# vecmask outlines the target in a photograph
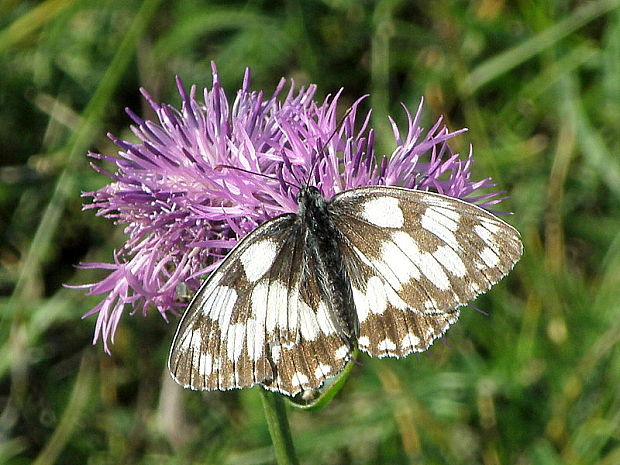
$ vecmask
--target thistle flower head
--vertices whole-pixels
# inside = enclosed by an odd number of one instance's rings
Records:
[[[90,294],[103,295],[103,300],[84,316],[98,314],[94,340],[101,339],[107,352],[127,303],[136,312],[155,308],[165,318],[180,305],[177,290],[184,283],[191,292],[198,288],[201,276],[215,268],[226,253],[245,235],[267,220],[283,213],[297,211],[296,198],[300,184],[314,185],[328,198],[343,190],[368,185],[395,185],[437,192],[467,200],[488,207],[500,201],[496,193],[474,196],[479,189],[494,186],[489,179],[470,181],[471,153],[466,158],[450,151],[448,140],[463,131],[449,132],[440,120],[426,132],[419,126],[422,104],[413,116],[405,107],[407,122],[404,132],[390,118],[396,147],[391,154],[378,156],[374,148],[374,132],[370,125],[370,113],[359,115],[360,98],[350,107],[342,124],[338,124],[337,109],[340,93],[318,102],[314,98],[316,86],[296,89],[292,83],[286,92],[286,81],[282,79],[271,97],[250,89],[250,71],[246,71],[242,86],[231,104],[222,88],[213,64],[213,85],[199,98],[195,85],[187,92],[179,78],[177,84],[182,100],[181,110],[156,102],[143,90],[144,96],[156,113],[158,121],[143,120],[128,109],[137,143],[110,137],[120,150],[116,156],[89,153],[92,158],[109,161],[116,166],[113,173],[93,164],[95,169],[110,178],[111,183],[96,191],[83,194],[93,200],[84,207],[124,225],[127,242],[115,253],[113,263],[85,263],[82,267],[106,269],[109,274],[99,282],[80,286]]]

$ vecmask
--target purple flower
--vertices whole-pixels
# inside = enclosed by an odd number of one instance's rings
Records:
[[[396,146],[391,155],[377,157],[374,148],[374,133],[370,125],[370,113],[358,117],[358,107],[363,97],[353,104],[342,124],[338,123],[337,108],[340,92],[320,102],[314,101],[315,85],[295,90],[293,83],[284,97],[285,79],[281,80],[273,95],[267,99],[262,92],[250,91],[250,72],[246,71],[242,87],[231,105],[220,85],[216,68],[213,64],[213,87],[204,90],[203,101],[197,98],[195,85],[187,92],[178,78],[177,83],[183,102],[181,110],[156,102],[143,90],[144,96],[157,114],[159,122],[145,121],[127,109],[135,124],[131,129],[140,142],[134,143],[109,136],[120,149],[116,157],[90,153],[93,158],[111,162],[117,167],[112,174],[93,164],[94,169],[111,178],[111,183],[98,191],[82,194],[94,200],[85,207],[126,226],[127,242],[114,256],[113,263],[85,263],[81,267],[106,269],[110,273],[100,282],[77,287],[87,289],[89,295],[102,294],[104,299],[84,316],[98,314],[94,340],[101,338],[107,353],[126,304],[145,315],[149,307],[155,307],[164,318],[179,306],[178,289],[183,282],[191,292],[197,290],[201,276],[213,270],[239,239],[267,220],[283,213],[296,211],[297,186],[307,182],[316,186],[328,198],[343,190],[366,185],[396,185],[447,194],[488,207],[500,201],[496,193],[472,196],[477,190],[494,186],[489,179],[470,181],[471,155],[463,157],[451,151],[446,141],[465,130],[450,133],[440,119],[426,134],[419,125],[422,103],[413,117],[405,107],[407,122],[406,135],[402,136],[395,122],[391,120]],[[238,167],[246,171],[226,168],[222,165]]]

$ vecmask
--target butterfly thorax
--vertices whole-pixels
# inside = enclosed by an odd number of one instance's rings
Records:
[[[319,271],[317,275],[322,299],[326,302],[331,302],[334,306],[329,310],[332,321],[337,330],[352,343],[358,337],[359,329],[359,324],[355,310],[351,286],[347,271],[342,259],[340,243],[342,239],[329,210],[329,203],[315,187],[307,186],[302,188],[298,196],[298,217],[306,237],[306,252],[316,262]]]

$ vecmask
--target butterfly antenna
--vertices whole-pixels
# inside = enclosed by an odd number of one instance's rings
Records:
[[[290,160],[287,156],[283,155],[282,158],[285,166],[298,184],[299,185],[294,187],[297,187],[302,185],[296,175],[295,171],[293,170],[293,166]],[[280,165],[280,175],[283,179],[283,169]]]
[[[285,180],[281,176],[280,178],[271,176],[265,174],[252,171],[230,165],[222,164],[214,167],[214,169],[230,169],[239,171],[257,176],[263,177],[269,179],[283,183],[293,187],[299,187],[292,184]]]
[[[324,151],[326,146],[329,144],[336,134],[342,127],[346,119],[349,115],[353,109],[353,107],[349,107],[338,123],[335,128],[331,133],[329,137],[325,142],[320,144],[320,148],[317,152],[317,156],[314,160],[308,173],[308,179],[304,185],[308,185],[314,171],[320,159],[318,155]]]

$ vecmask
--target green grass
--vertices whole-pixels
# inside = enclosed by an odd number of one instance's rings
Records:
[[[123,108],[146,111],[137,89],[143,85],[159,100],[178,104],[173,76],[202,87],[210,85],[210,60],[216,60],[225,87],[231,92],[240,84],[244,67],[252,67],[254,88],[271,92],[281,76],[292,77],[299,84],[318,83],[320,97],[344,87],[344,103],[370,92],[380,147],[391,150],[387,114],[403,122],[402,102],[412,109],[424,95],[426,125],[443,114],[451,129],[470,128],[454,141],[454,149],[463,153],[473,144],[477,178],[492,176],[512,197],[502,205],[516,213],[507,219],[522,232],[526,254],[509,277],[476,302],[490,317],[468,309],[446,338],[425,354],[401,360],[362,360],[338,395],[324,410],[288,412],[296,448],[304,464],[580,464],[613,465],[620,463],[620,103],[620,1],[408,2],[403,0],[257,1],[240,2],[132,0],[45,0],[40,2],[0,0],[0,394],[0,464],[261,464],[275,461],[258,390],[202,394],[179,390],[168,377],[164,361],[175,327],[156,316],[124,316],[110,357],[91,343],[95,319],[80,317],[98,301],[61,286],[100,280],[100,273],[72,268],[78,261],[109,261],[123,240],[121,229],[81,209],[80,192],[96,189],[106,182],[89,167],[85,151],[116,152],[105,133],[131,138]]]

